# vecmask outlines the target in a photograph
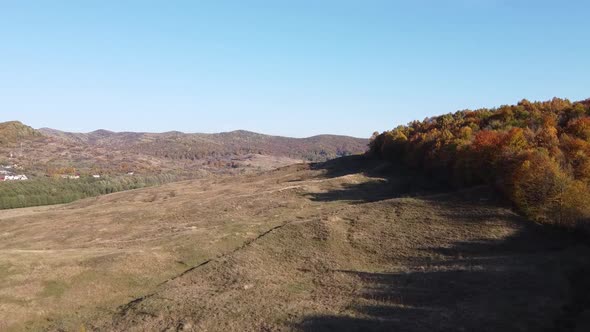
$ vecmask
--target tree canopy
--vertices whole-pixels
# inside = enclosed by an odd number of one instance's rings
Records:
[[[506,105],[492,109],[465,110],[412,122],[372,137],[369,153],[384,159],[393,160],[421,170],[456,187],[464,187],[487,183],[497,187],[525,214],[536,221],[569,227],[586,228],[590,225],[590,148],[590,100],[571,102],[566,99],[555,98],[549,101],[541,102],[520,101],[517,105]]]

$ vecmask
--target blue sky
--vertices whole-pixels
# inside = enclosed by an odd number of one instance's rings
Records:
[[[90,131],[101,128],[113,130],[211,132],[245,129],[265,133],[300,137],[329,132],[368,138],[373,131],[382,131],[413,120],[466,108],[490,107],[514,103],[521,99],[544,100],[557,96],[577,100],[590,97],[590,22],[587,18],[590,6],[587,1],[453,0],[445,1],[349,1],[287,0],[263,1],[22,1],[0,0],[0,121],[19,120],[37,128],[46,127],[72,131]]]

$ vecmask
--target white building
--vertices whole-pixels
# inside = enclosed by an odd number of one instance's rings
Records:
[[[4,177],[3,181],[23,181],[28,180],[28,177],[26,175],[22,174],[20,175],[8,175],[4,176]]]

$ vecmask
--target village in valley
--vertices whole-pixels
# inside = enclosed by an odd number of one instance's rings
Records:
[[[30,177],[24,174],[24,167],[17,163],[8,162],[7,164],[0,164],[0,182],[11,181],[25,181],[30,180]],[[60,174],[58,178],[66,179],[70,179],[75,180],[81,177],[79,173],[75,172],[75,168],[72,173],[64,174]],[[91,174],[91,177],[97,179],[101,178],[101,174]],[[9,160],[15,160],[13,153],[10,153]],[[133,172],[128,172],[127,175],[133,175]],[[50,176],[48,173],[46,176]]]
[[[21,181],[28,180],[28,177],[24,174],[16,174],[15,171],[23,170],[22,169],[22,167],[17,164],[13,165],[0,165],[0,181]]]
[[[12,164],[4,165],[0,164],[0,182],[5,181],[25,181],[29,179],[25,174],[16,174],[23,171],[23,167],[18,164]],[[13,155],[11,152],[10,157],[11,161],[13,159]]]
[[[13,162],[9,162],[5,165],[4,163],[0,163],[0,182],[7,181],[25,181],[30,179],[24,174],[17,174],[23,172],[23,166]],[[9,155],[9,160],[14,162],[15,157],[12,151]]]

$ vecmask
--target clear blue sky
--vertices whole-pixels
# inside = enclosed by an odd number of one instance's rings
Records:
[[[466,108],[489,107],[513,103],[521,99],[543,100],[558,96],[576,100],[590,98],[590,6],[588,1],[451,0],[447,1],[360,1],[281,0],[191,1],[26,1],[0,0],[0,121],[20,120],[34,127],[48,127],[72,131],[89,131],[101,128],[114,130],[151,131],[219,132],[240,129],[299,137],[323,133],[345,134],[363,137],[413,120]]]

